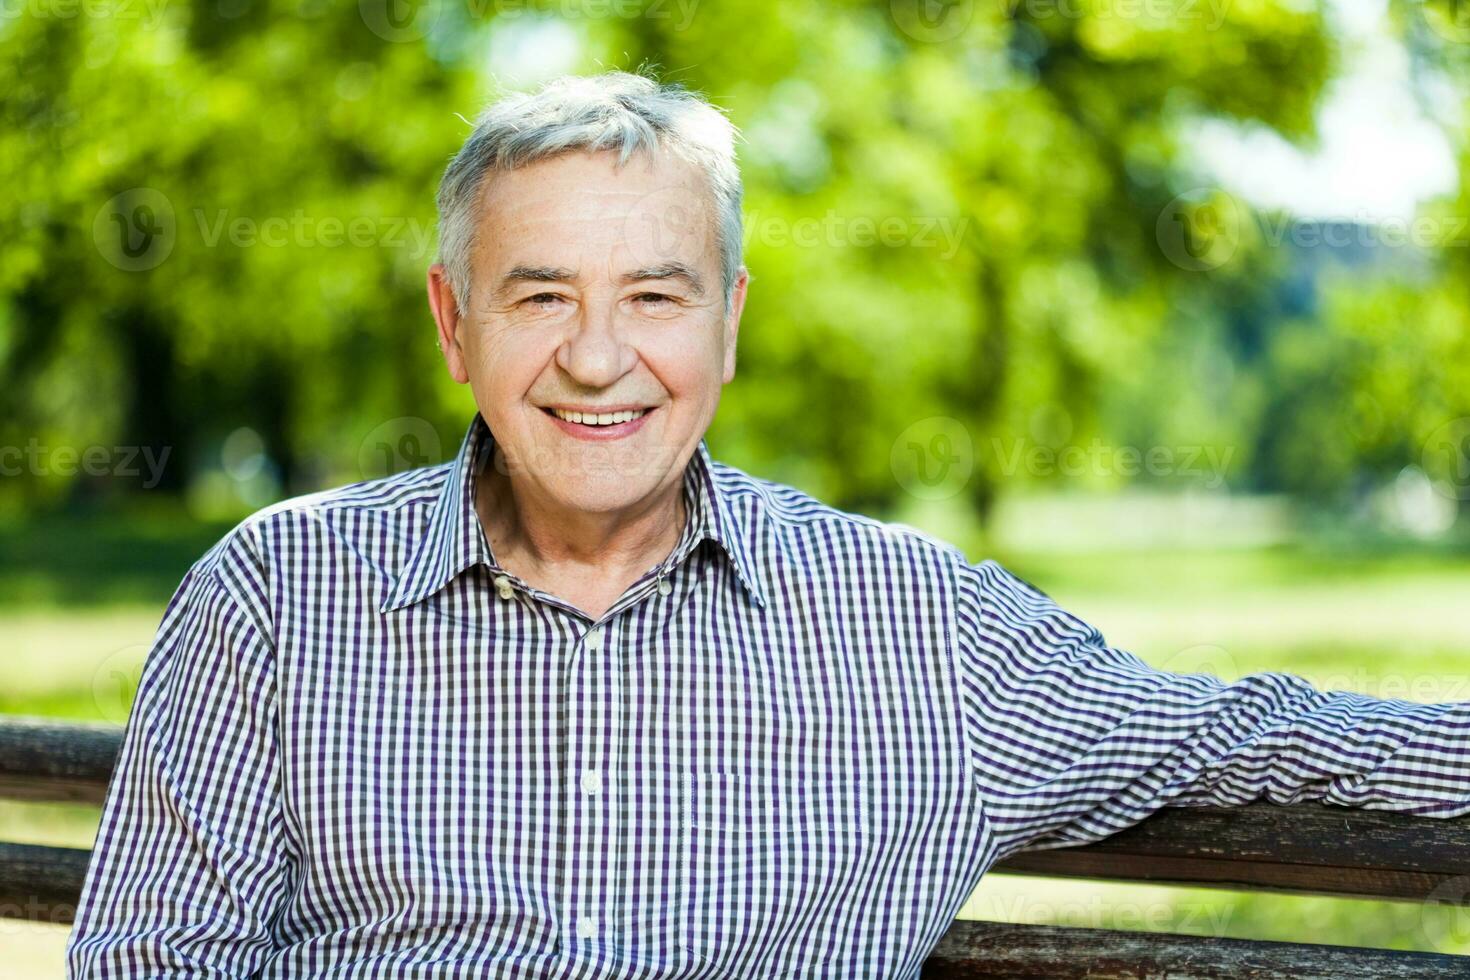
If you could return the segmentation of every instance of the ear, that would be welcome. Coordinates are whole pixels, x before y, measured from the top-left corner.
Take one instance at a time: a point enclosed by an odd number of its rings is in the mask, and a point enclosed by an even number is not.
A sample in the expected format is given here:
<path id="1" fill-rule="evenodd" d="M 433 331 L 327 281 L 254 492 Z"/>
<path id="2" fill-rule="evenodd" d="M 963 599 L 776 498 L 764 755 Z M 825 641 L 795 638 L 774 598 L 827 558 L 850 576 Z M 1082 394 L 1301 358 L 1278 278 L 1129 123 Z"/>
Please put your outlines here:
<path id="1" fill-rule="evenodd" d="M 447 368 L 451 376 L 457 383 L 464 384 L 469 381 L 462 350 L 458 338 L 458 331 L 462 320 L 454 291 L 447 278 L 445 267 L 440 263 L 435 263 L 427 270 L 427 288 L 429 304 L 437 326 L 439 348 L 445 358 Z"/>
<path id="2" fill-rule="evenodd" d="M 741 265 L 732 290 L 730 312 L 726 315 L 723 325 L 725 333 L 725 359 L 723 377 L 723 382 L 728 384 L 735 376 L 737 342 L 740 321 L 747 296 L 750 277 L 747 268 Z"/>

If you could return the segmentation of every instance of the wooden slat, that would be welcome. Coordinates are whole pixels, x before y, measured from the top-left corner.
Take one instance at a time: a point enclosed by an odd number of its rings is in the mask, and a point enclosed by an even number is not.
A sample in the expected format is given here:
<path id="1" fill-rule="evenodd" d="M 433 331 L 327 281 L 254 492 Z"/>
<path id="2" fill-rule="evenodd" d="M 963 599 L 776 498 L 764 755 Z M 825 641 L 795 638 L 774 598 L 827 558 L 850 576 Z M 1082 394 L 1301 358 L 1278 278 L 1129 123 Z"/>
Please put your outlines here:
<path id="1" fill-rule="evenodd" d="M 1007 980 L 1014 978 L 1045 978 L 1049 980 L 1111 980 L 1115 978 L 1190 980 L 1338 980 L 1351 977 L 1370 977 L 1378 980 L 1433 980 L 1470 977 L 1470 957 L 1309 944 L 1269 942 L 1165 934 L 968 921 L 954 923 L 929 958 L 920 976 L 926 980 Z"/>
<path id="2" fill-rule="evenodd" d="M 1316 803 L 1281 806 L 1268 803 L 1255 803 L 1239 807 L 1168 807 L 1146 821 L 1079 850 L 1114 853 L 1144 851 L 1152 855 L 1277 861 L 1285 863 L 1320 863 L 1367 869 L 1428 871 L 1454 869 L 1453 873 L 1470 873 L 1470 818 L 1430 819 L 1390 811 L 1325 805 Z"/>
<path id="3" fill-rule="evenodd" d="M 1440 888 L 1445 901 L 1470 905 L 1470 897 L 1451 885 L 1453 879 L 1470 876 L 1470 817 L 1445 820 L 1419 818 L 1400 813 L 1310 804 L 1287 806 L 1253 804 L 1234 808 L 1197 807 L 1164 809 L 1141 823 L 1104 840 L 1081 847 L 1023 852 L 995 865 L 991 871 L 1352 897 L 1421 901 Z"/>
<path id="4" fill-rule="evenodd" d="M 6 843 L 0 843 L 0 917 L 66 924 L 73 921 L 91 853 L 87 850 Z"/>
<path id="5" fill-rule="evenodd" d="M 0 798 L 47 802 L 71 802 L 102 803 L 121 743 L 122 728 L 114 725 L 86 725 L 16 717 L 0 719 Z"/>

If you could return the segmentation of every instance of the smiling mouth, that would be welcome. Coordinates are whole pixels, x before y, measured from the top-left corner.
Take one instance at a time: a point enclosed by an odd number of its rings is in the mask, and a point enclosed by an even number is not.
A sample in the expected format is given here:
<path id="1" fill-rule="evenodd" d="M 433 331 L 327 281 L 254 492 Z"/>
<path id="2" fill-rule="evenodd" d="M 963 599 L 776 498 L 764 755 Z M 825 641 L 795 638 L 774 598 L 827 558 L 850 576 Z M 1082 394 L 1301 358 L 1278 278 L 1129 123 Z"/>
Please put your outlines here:
<path id="1" fill-rule="evenodd" d="M 583 425 L 592 428 L 622 424 L 639 418 L 651 412 L 653 408 L 626 409 L 607 412 L 576 411 L 544 406 L 543 411 L 566 422 Z"/>

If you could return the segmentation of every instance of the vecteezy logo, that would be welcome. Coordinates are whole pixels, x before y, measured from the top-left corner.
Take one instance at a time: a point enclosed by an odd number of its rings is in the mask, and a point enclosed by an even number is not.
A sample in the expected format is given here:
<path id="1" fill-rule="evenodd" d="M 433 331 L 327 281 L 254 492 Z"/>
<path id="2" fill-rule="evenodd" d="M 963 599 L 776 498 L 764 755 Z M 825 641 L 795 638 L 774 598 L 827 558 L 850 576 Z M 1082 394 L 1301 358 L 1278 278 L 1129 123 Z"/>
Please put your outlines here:
<path id="1" fill-rule="evenodd" d="M 973 471 L 974 459 L 973 444 L 969 431 L 959 420 L 944 416 L 934 416 L 919 421 L 906 428 L 893 443 L 890 456 L 890 465 L 895 478 L 905 491 L 921 499 L 930 500 L 946 499 L 960 492 L 968 482 Z"/>
<path id="2" fill-rule="evenodd" d="M 93 225 L 94 242 L 105 259 L 116 267 L 125 271 L 147 271 L 160 265 L 172 251 L 176 237 L 176 223 L 174 209 L 168 198 L 158 191 L 147 187 L 136 187 L 115 195 L 96 214 Z"/>
<path id="3" fill-rule="evenodd" d="M 683 255 L 696 256 L 703 254 L 713 236 L 712 218 L 709 213 L 709 203 L 701 192 L 679 185 L 659 189 L 642 197 L 623 219 L 622 236 L 633 263 L 638 267 L 652 267 L 678 258 Z"/>
<path id="4" fill-rule="evenodd" d="M 365 25 L 375 34 L 386 41 L 399 43 L 416 41 L 426 36 L 437 22 L 440 12 L 437 0 L 423 0 L 417 3 L 412 0 L 359 0 L 359 14 Z"/>
<path id="5" fill-rule="evenodd" d="M 1156 223 L 1156 239 L 1165 257 L 1175 265 L 1188 271 L 1206 271 L 1218 268 L 1233 256 L 1239 244 L 1242 218 L 1241 207 L 1232 196 L 1217 188 L 1197 188 L 1176 196 L 1161 212 Z"/>
<path id="6" fill-rule="evenodd" d="M 1461 952 L 1470 942 L 1470 876 L 1461 875 L 1444 880 L 1431 891 L 1421 907 L 1421 927 L 1425 935 L 1438 951 L 1454 953 Z"/>
<path id="7" fill-rule="evenodd" d="M 890 0 L 890 13 L 895 23 L 902 32 L 920 42 L 937 43 L 958 37 L 970 25 L 974 10 L 974 0 Z"/>
<path id="8" fill-rule="evenodd" d="M 376 479 L 409 469 L 434 464 L 440 460 L 442 447 L 437 430 L 427 420 L 417 417 L 399 417 L 380 424 L 370 431 L 360 445 L 358 460 L 359 471 L 363 479 Z"/>
<path id="9" fill-rule="evenodd" d="M 1445 423 L 1434 430 L 1426 441 L 1422 455 L 1422 470 L 1431 477 L 1434 489 L 1444 496 L 1459 500 L 1470 500 L 1470 417 L 1461 417 Z"/>
<path id="10" fill-rule="evenodd" d="M 1232 681 L 1241 675 L 1238 662 L 1226 648 L 1213 644 L 1197 644 L 1174 652 L 1165 661 L 1158 665 L 1160 670 L 1180 674 L 1207 674 L 1226 681 Z"/>
<path id="11" fill-rule="evenodd" d="M 120 724 L 127 721 L 138 689 L 150 646 L 146 644 L 133 644 L 114 651 L 105 657 L 94 672 L 92 690 L 94 703 L 100 717 L 105 721 Z"/>

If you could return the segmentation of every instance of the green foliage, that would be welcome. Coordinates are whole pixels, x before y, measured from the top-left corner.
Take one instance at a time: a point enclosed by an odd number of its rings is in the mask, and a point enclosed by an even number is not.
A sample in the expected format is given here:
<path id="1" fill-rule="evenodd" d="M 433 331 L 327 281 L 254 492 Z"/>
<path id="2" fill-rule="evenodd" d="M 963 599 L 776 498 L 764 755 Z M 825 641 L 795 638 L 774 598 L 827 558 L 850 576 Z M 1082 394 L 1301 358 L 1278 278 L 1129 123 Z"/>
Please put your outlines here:
<path id="1" fill-rule="evenodd" d="M 266 498 L 372 475 L 362 461 L 368 432 L 401 416 L 428 420 L 422 463 L 447 454 L 461 435 L 471 400 L 443 375 L 421 286 L 433 253 L 433 188 L 477 109 L 513 81 L 500 75 L 570 47 L 567 71 L 645 65 L 710 94 L 743 130 L 752 295 L 741 340 L 741 376 L 727 392 L 710 440 L 722 457 L 854 509 L 892 510 L 905 496 L 889 460 L 905 431 L 933 416 L 955 418 L 970 437 L 975 467 L 964 502 L 983 516 L 998 486 L 1060 478 L 1016 461 L 1015 451 L 1089 444 L 1231 446 L 1236 484 L 1328 495 L 1355 474 L 1396 472 L 1435 421 L 1464 410 L 1463 254 L 1451 257 L 1432 284 L 1362 297 L 1352 280 L 1303 320 L 1277 302 L 1293 258 L 1259 236 L 1249 217 L 1222 227 L 1216 199 L 1185 194 L 1209 182 L 1184 164 L 1183 133 L 1202 117 L 1241 121 L 1310 144 L 1319 96 L 1338 62 L 1323 10 L 1289 0 L 1170 5 L 1031 0 L 953 8 L 966 23 L 924 21 L 901 3 L 429 3 L 416 6 L 343 0 L 214 0 L 113 4 L 114 16 L 60 16 L 62 0 L 25 0 L 0 35 L 0 446 L 167 445 L 174 455 L 155 491 L 182 494 L 219 466 L 220 440 L 243 425 L 260 434 L 271 462 Z M 38 466 L 0 483 L 0 506 L 23 511 L 141 487 Z M 1345 413 L 1376 402 L 1384 419 L 1375 434 L 1317 455 Z M 1106 468 L 1074 477 L 1087 486 L 1113 486 L 1135 477 Z M 1435 323 L 1404 348 L 1391 326 Z"/>

